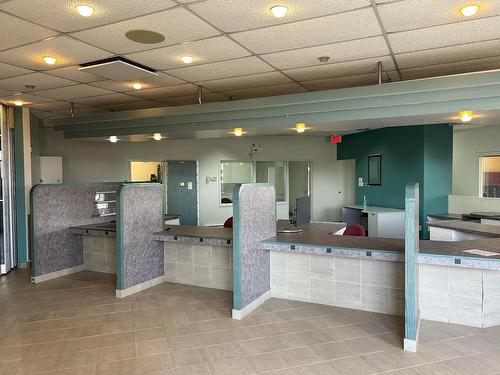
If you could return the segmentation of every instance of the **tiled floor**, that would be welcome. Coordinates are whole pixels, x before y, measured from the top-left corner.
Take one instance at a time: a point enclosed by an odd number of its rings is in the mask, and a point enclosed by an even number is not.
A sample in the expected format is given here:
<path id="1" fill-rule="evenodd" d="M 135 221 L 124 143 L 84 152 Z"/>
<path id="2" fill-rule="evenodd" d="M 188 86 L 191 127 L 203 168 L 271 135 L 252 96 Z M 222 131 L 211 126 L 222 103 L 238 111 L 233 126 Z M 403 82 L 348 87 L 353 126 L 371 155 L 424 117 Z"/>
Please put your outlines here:
<path id="1" fill-rule="evenodd" d="M 27 271 L 15 271 L 0 280 L 0 374 L 178 374 L 250 374 L 259 373 L 280 374 L 372 374 L 376 373 L 405 374 L 500 374 L 500 328 L 484 330 L 459 326 L 426 322 L 422 326 L 421 343 L 418 354 L 402 352 L 402 319 L 385 315 L 276 299 L 269 300 L 255 313 L 241 321 L 230 320 L 230 292 L 166 283 L 122 300 L 114 298 L 114 279 L 111 275 L 83 272 L 34 286 L 29 283 Z"/>

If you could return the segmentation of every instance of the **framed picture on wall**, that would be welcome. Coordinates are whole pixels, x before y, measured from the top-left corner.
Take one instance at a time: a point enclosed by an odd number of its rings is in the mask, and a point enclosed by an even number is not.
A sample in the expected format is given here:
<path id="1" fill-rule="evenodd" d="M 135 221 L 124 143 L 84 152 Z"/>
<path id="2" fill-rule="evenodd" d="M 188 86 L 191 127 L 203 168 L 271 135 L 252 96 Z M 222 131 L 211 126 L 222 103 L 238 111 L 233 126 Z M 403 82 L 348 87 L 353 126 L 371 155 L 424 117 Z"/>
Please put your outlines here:
<path id="1" fill-rule="evenodd" d="M 382 156 L 379 154 L 375 155 L 372 155 L 368 156 L 368 185 L 381 185 L 381 162 Z"/>

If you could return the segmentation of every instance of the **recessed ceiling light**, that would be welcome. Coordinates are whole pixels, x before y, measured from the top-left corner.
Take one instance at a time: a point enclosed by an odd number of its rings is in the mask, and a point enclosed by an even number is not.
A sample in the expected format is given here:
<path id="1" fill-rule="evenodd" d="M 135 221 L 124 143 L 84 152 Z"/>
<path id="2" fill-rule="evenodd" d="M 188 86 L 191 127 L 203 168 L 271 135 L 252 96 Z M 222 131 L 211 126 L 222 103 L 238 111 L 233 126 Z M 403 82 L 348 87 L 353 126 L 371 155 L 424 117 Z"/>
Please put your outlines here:
<path id="1" fill-rule="evenodd" d="M 234 135 L 238 137 L 242 136 L 243 134 L 243 129 L 241 128 L 235 128 L 234 131 Z"/>
<path id="2" fill-rule="evenodd" d="M 117 136 L 111 136 L 110 135 L 109 140 L 111 143 L 116 143 L 118 140 Z"/>
<path id="3" fill-rule="evenodd" d="M 23 101 L 18 100 L 14 102 L 15 105 L 20 107 L 21 106 L 24 104 Z"/>
<path id="4" fill-rule="evenodd" d="M 43 59 L 46 64 L 53 65 L 57 62 L 57 59 L 53 57 L 49 56 L 44 56 Z"/>
<path id="5" fill-rule="evenodd" d="M 154 133 L 153 138 L 156 141 L 161 141 L 163 137 L 162 137 L 161 133 Z"/>
<path id="6" fill-rule="evenodd" d="M 280 18 L 284 17 L 287 13 L 288 12 L 288 8 L 285 6 L 281 5 L 277 5 L 270 8 L 270 10 L 276 18 Z"/>
<path id="7" fill-rule="evenodd" d="M 473 116 L 473 115 L 472 111 L 461 111 L 459 115 L 461 121 L 464 122 L 470 122 L 472 120 Z"/>
<path id="8" fill-rule="evenodd" d="M 330 57 L 328 56 L 322 56 L 318 57 L 318 60 L 323 63 L 325 63 L 329 61 Z"/>
<path id="9" fill-rule="evenodd" d="M 297 123 L 295 128 L 298 133 L 304 133 L 306 129 L 306 124 L 304 123 Z"/>
<path id="10" fill-rule="evenodd" d="M 93 7 L 86 5 L 77 5 L 75 8 L 80 15 L 84 17 L 88 17 L 92 16 L 95 10 Z"/>
<path id="11" fill-rule="evenodd" d="M 142 84 L 138 82 L 134 82 L 132 85 L 132 86 L 135 90 L 139 90 L 142 89 Z"/>
<path id="12" fill-rule="evenodd" d="M 187 56 L 182 56 L 181 59 L 183 63 L 188 64 L 192 63 L 193 61 L 193 57 L 191 56 L 185 55 Z"/>
<path id="13" fill-rule="evenodd" d="M 468 17 L 475 15 L 479 9 L 479 6 L 477 5 L 469 5 L 460 9 L 460 13 L 461 12 L 463 16 Z"/>

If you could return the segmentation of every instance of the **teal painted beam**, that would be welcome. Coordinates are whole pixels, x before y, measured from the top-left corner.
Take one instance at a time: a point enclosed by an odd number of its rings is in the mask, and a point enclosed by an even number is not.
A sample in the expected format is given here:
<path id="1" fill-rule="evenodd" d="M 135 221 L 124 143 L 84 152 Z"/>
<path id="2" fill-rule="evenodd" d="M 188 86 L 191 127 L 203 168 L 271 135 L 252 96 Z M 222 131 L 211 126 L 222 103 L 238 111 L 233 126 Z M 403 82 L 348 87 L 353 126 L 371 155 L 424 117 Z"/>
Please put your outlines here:
<path id="1" fill-rule="evenodd" d="M 14 146 L 15 168 L 16 220 L 16 233 L 17 255 L 17 264 L 22 265 L 27 264 L 28 258 L 27 250 L 26 211 L 25 199 L 24 156 L 23 123 L 23 114 L 21 108 L 14 108 Z"/>
<path id="2" fill-rule="evenodd" d="M 313 104 L 318 104 L 322 102 L 341 101 L 349 99 L 367 100 L 372 97 L 382 100 L 387 96 L 417 93 L 423 94 L 423 98 L 435 91 L 448 90 L 452 93 L 456 90 L 472 88 L 487 90 L 489 86 L 498 86 L 500 79 L 500 70 L 439 77 L 421 80 L 395 82 L 386 84 L 343 89 L 322 91 L 244 100 L 173 107 L 158 108 L 83 116 L 45 120 L 45 125 L 56 126 L 119 121 L 140 120 L 147 118 L 180 116 L 200 114 L 204 115 L 221 112 L 230 113 L 236 111 L 247 111 L 259 109 L 275 109 L 286 106 L 302 106 L 306 108 Z"/>

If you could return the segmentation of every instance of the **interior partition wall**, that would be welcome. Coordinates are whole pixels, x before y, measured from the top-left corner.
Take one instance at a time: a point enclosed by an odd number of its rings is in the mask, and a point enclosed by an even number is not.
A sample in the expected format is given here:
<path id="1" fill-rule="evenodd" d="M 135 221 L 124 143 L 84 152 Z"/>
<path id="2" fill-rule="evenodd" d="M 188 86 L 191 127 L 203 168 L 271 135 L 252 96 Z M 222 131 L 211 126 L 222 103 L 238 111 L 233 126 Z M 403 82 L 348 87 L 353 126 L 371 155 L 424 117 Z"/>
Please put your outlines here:
<path id="1" fill-rule="evenodd" d="M 15 177 L 14 156 L 14 109 L 4 106 L 0 106 L 0 173 L 0 252 L 0 274 L 4 274 L 8 272 L 13 268 L 17 266 L 16 237 L 15 235 L 16 231 Z"/>

